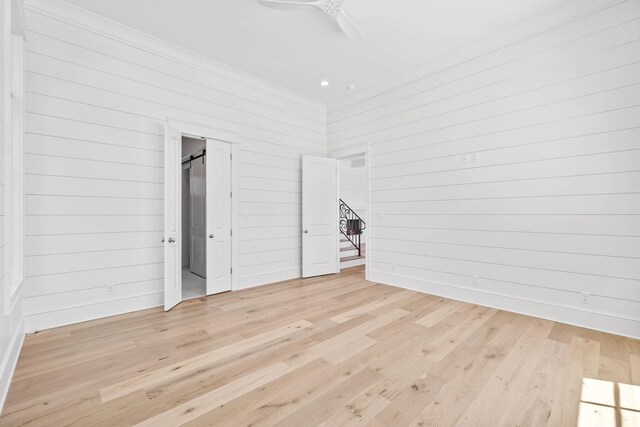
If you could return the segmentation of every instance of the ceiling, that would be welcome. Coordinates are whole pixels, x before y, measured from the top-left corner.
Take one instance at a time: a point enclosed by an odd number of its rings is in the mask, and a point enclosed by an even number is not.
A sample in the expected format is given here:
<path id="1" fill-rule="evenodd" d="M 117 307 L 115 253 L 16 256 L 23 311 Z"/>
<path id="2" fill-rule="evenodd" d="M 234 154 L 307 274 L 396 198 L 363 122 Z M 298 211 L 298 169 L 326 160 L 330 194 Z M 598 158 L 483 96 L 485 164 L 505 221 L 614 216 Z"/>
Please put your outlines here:
<path id="1" fill-rule="evenodd" d="M 390 78 L 439 56 L 548 10 L 569 0 L 397 0 L 393 1 L 359 0 L 345 0 L 344 9 L 363 31 L 365 38 L 362 42 L 354 42 L 344 36 L 330 18 L 317 9 L 286 11 L 266 8 L 251 0 L 66 0 L 71 3 L 131 27 L 326 103 L 330 106 L 341 102 L 361 89 Z M 322 79 L 331 82 L 327 88 L 319 86 Z M 356 85 L 355 91 L 346 91 L 350 84 Z"/>

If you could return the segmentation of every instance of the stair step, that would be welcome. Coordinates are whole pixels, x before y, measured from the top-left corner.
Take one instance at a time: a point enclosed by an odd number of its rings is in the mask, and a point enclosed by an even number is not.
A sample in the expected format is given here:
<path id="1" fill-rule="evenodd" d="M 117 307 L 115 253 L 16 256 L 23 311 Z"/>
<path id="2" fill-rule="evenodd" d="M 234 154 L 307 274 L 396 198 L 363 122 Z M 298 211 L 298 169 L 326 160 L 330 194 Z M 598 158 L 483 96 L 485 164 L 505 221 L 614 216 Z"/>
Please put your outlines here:
<path id="1" fill-rule="evenodd" d="M 352 256 L 341 258 L 340 259 L 341 262 L 345 262 L 354 260 L 363 259 L 366 257 L 364 255 L 360 256 L 354 255 L 356 256 Z"/>
<path id="2" fill-rule="evenodd" d="M 354 246 L 350 245 L 349 247 L 340 248 L 340 252 L 345 254 L 340 258 L 340 262 L 351 261 L 351 260 L 364 259 L 366 256 L 366 244 L 362 243 L 361 246 L 361 253 L 359 257 L 357 254 L 357 250 Z M 352 255 L 346 255 L 348 254 L 354 254 Z"/>
<path id="3" fill-rule="evenodd" d="M 349 245 L 353 247 L 353 245 L 350 241 L 346 240 L 340 240 L 341 243 L 349 243 Z M 361 242 L 361 247 L 363 247 L 367 244 L 363 242 L 362 244 Z"/>
<path id="4" fill-rule="evenodd" d="M 349 243 L 350 244 L 346 245 L 340 247 L 341 251 L 354 250 L 356 250 L 356 248 L 353 244 Z M 361 246 L 361 251 L 365 252 L 366 245 L 365 243 L 361 243 L 360 248 Z"/>

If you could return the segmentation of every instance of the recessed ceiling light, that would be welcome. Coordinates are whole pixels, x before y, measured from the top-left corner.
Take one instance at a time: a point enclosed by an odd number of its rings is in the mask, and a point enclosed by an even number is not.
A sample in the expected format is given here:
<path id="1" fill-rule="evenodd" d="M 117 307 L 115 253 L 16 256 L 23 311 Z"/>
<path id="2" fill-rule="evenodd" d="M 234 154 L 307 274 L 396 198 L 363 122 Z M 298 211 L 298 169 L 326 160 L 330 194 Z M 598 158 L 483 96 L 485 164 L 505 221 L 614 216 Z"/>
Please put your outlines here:
<path id="1" fill-rule="evenodd" d="M 356 88 L 355 84 L 351 84 L 347 86 L 347 91 L 351 91 L 355 90 L 355 86 Z"/>
<path id="2" fill-rule="evenodd" d="M 325 80 L 321 81 L 320 85 L 324 87 L 327 87 L 329 84 L 329 82 Z"/>

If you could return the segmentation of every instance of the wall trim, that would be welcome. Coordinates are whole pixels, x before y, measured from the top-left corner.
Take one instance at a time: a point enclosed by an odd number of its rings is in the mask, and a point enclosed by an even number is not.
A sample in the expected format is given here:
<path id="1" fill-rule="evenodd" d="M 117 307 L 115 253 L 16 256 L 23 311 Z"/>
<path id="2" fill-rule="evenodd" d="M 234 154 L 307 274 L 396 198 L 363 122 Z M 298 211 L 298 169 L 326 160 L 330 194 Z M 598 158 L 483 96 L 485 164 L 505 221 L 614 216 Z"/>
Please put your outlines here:
<path id="1" fill-rule="evenodd" d="M 9 226 L 5 233 L 5 315 L 10 316 L 20 300 L 24 285 L 24 212 L 25 208 L 24 179 L 24 65 L 25 42 L 22 37 L 14 34 L 10 34 L 4 48 L 8 49 L 10 58 L 9 66 L 5 68 L 5 91 L 8 88 L 5 110 L 5 220 Z"/>
<path id="2" fill-rule="evenodd" d="M 375 271 L 371 271 L 370 280 L 387 285 L 452 299 L 464 302 L 495 308 L 506 311 L 540 318 L 636 339 L 640 339 L 640 318 L 625 316 L 599 311 L 586 310 L 579 307 L 557 304 L 546 301 L 532 299 L 449 284 L 443 282 L 431 281 L 408 276 Z"/>
<path id="3" fill-rule="evenodd" d="M 25 330 L 27 334 L 94 320 L 106 318 L 134 312 L 151 308 L 162 307 L 163 303 L 163 291 L 144 293 L 121 298 L 117 298 L 110 300 L 106 300 L 97 301 L 88 305 L 76 305 L 50 311 L 37 313 L 25 316 Z"/>
<path id="4" fill-rule="evenodd" d="M 301 266 L 296 266 L 277 270 L 240 277 L 240 281 L 237 290 L 243 290 L 268 285 L 288 280 L 298 279 L 302 278 Z"/>
<path id="5" fill-rule="evenodd" d="M 24 332 L 25 320 L 22 316 L 19 323 L 13 332 L 13 335 L 8 347 L 0 364 L 0 413 L 1 415 L 15 370 L 23 344 L 25 336 Z"/>
<path id="6" fill-rule="evenodd" d="M 163 306 L 164 289 L 163 290 L 141 293 L 130 296 L 99 300 L 88 303 L 69 305 L 24 316 L 19 331 L 25 331 L 31 333 L 99 319 L 117 316 L 134 312 Z M 234 290 L 243 290 L 272 284 L 283 281 L 301 278 L 301 267 L 292 267 L 238 278 L 238 283 Z M 105 315 L 99 313 L 100 307 L 111 305 L 118 306 L 118 311 Z M 59 320 L 60 313 L 64 313 L 63 320 Z"/>

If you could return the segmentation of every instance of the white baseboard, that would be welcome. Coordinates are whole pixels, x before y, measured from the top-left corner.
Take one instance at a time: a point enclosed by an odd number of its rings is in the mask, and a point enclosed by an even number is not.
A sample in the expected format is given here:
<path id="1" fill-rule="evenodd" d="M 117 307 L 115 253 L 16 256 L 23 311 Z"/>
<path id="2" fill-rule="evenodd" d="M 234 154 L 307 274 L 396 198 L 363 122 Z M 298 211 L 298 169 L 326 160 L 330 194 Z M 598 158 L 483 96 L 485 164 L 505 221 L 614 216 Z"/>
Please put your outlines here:
<path id="1" fill-rule="evenodd" d="M 25 330 L 29 333 L 102 318 L 109 317 L 141 310 L 162 306 L 164 294 L 160 291 L 105 300 L 96 301 L 90 304 L 81 304 L 63 307 L 52 310 L 28 314 L 25 321 Z M 241 278 L 237 290 L 246 289 L 286 280 L 301 278 L 301 271 L 299 267 L 285 269 Z"/>
<path id="2" fill-rule="evenodd" d="M 1 415 L 11 382 L 18 360 L 25 336 L 24 331 L 24 318 L 22 318 L 16 328 L 8 347 L 5 352 L 0 367 L 0 415 Z"/>
<path id="3" fill-rule="evenodd" d="M 163 292 L 154 292 L 154 293 L 130 296 L 115 299 L 98 301 L 91 304 L 82 304 L 38 313 L 30 314 L 25 316 L 25 330 L 29 333 L 82 322 L 128 313 L 145 309 L 156 307 L 163 305 Z"/>
<path id="4" fill-rule="evenodd" d="M 586 310 L 579 307 L 557 304 L 551 302 L 519 297 L 443 283 L 425 280 L 407 276 L 370 271 L 370 281 L 462 301 L 545 319 L 633 338 L 640 339 L 640 318 L 635 318 L 597 311 Z"/>
<path id="5" fill-rule="evenodd" d="M 302 276 L 301 267 L 294 267 L 254 275 L 242 277 L 240 278 L 240 282 L 237 290 L 241 290 L 278 282 L 288 280 L 299 278 Z"/>

